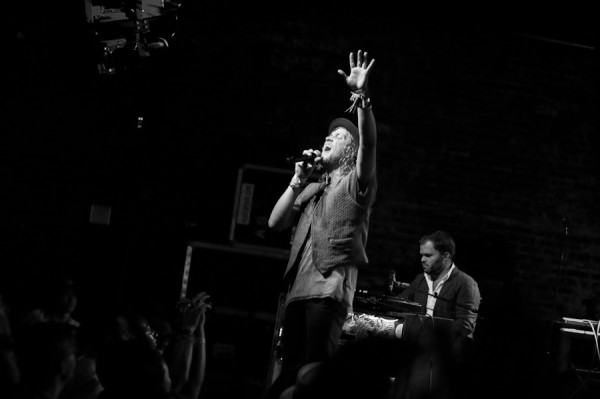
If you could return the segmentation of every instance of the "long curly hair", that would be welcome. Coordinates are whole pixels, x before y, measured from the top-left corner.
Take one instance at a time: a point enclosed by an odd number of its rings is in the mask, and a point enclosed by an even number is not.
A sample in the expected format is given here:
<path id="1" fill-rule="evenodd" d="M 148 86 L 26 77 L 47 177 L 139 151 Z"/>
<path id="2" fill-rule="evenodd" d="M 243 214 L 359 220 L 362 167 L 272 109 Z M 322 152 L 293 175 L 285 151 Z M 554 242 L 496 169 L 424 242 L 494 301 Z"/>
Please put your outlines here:
<path id="1" fill-rule="evenodd" d="M 358 150 L 358 143 L 355 142 L 353 138 L 346 146 L 343 151 L 343 155 L 340 161 L 340 165 L 342 173 L 342 175 L 346 175 L 356 167 L 357 158 Z"/>

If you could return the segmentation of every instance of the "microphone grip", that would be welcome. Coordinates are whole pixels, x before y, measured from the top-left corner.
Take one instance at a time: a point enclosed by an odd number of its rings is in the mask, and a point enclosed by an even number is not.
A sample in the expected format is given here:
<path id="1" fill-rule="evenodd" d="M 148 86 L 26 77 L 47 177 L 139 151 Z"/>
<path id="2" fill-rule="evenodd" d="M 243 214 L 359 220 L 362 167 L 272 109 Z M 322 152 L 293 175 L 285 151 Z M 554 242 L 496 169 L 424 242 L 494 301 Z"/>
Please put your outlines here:
<path id="1" fill-rule="evenodd" d="M 313 162 L 316 157 L 316 153 L 311 155 L 307 155 L 297 156 L 298 157 L 291 156 L 286 158 L 286 162 L 289 163 L 306 162 Z"/>

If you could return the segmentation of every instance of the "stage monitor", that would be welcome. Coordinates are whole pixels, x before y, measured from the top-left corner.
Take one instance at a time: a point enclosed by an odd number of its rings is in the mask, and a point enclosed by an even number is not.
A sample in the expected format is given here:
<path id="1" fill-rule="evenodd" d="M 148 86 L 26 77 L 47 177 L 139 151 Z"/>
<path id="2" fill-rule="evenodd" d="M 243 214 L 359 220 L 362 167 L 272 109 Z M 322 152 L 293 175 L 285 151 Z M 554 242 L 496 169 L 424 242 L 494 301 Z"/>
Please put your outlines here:
<path id="1" fill-rule="evenodd" d="M 276 249 L 288 251 L 291 245 L 291 228 L 284 231 L 274 231 L 268 227 L 268 219 L 274 206 L 287 187 L 293 175 L 293 170 L 281 169 L 249 164 L 240 167 L 238 173 L 234 205 L 231 222 L 229 240 L 231 244 L 238 246 L 245 246 Z"/>

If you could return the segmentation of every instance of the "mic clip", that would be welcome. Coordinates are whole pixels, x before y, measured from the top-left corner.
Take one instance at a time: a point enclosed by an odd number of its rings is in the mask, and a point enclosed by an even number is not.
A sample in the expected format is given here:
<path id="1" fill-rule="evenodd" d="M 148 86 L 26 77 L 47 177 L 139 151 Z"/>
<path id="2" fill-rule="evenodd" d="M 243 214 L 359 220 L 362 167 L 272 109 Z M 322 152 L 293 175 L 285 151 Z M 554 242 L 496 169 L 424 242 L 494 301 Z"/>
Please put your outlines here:
<path id="1" fill-rule="evenodd" d="M 403 290 L 409 287 L 411 285 L 408 283 L 396 281 L 396 275 L 394 271 L 391 271 L 389 275 L 389 283 L 388 287 L 390 293 L 395 295 L 394 291 L 397 289 Z"/>

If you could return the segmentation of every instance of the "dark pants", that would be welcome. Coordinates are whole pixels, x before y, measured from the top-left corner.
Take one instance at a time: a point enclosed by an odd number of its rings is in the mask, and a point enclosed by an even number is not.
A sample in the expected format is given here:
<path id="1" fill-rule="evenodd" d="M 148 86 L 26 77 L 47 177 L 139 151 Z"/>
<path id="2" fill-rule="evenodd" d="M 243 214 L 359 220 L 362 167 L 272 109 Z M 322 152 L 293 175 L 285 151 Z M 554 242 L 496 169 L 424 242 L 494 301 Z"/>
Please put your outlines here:
<path id="1" fill-rule="evenodd" d="M 283 354 L 283 363 L 280 375 L 271 388 L 268 397 L 277 398 L 279 393 L 288 387 L 294 384 L 298 370 L 303 366 L 309 363 L 324 361 L 330 358 L 335 353 L 342 331 L 342 327 L 347 314 L 346 308 L 340 303 L 330 298 L 295 301 L 289 304 L 285 310 L 283 322 L 282 348 Z"/>

